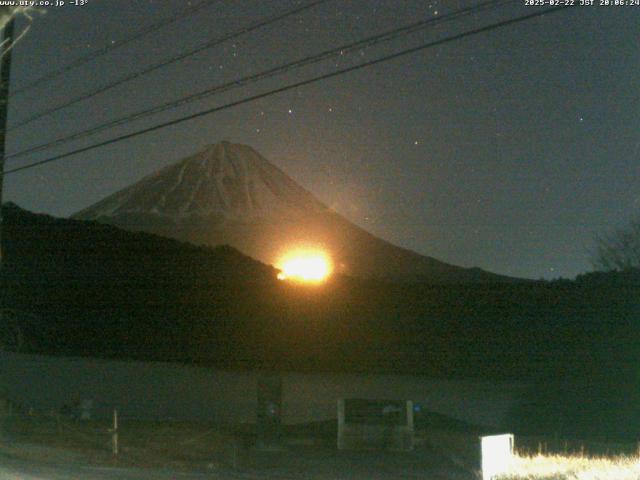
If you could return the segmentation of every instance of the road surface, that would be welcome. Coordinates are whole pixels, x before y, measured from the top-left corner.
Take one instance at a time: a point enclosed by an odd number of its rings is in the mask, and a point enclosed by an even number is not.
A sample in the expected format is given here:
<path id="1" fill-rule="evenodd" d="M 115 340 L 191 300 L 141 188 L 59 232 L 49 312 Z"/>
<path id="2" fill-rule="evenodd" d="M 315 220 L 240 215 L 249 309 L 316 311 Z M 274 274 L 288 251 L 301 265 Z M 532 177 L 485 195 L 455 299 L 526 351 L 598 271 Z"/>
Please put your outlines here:
<path id="1" fill-rule="evenodd" d="M 200 471 L 189 472 L 164 469 L 126 468 L 89 466 L 75 461 L 46 462 L 0 453 L 0 480 L 206 480 L 371 480 L 413 480 L 418 479 L 441 480 L 468 480 L 473 477 L 468 473 L 452 467 L 450 463 L 434 455 L 421 455 L 385 452 L 340 452 L 330 449 L 307 449 L 277 453 L 255 453 L 247 466 L 237 470 L 221 466 L 212 465 L 208 468 L 203 466 Z"/>

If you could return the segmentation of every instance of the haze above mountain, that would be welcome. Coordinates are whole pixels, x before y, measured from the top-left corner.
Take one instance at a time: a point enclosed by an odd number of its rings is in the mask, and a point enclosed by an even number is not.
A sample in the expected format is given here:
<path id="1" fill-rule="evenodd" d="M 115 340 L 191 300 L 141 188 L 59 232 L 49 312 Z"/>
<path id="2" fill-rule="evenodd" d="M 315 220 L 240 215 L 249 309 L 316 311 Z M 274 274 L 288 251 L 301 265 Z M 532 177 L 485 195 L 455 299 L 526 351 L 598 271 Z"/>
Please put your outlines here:
<path id="1" fill-rule="evenodd" d="M 500 282 L 515 280 L 474 268 L 462 268 L 398 247 L 372 235 L 329 208 L 249 146 L 221 142 L 154 173 L 72 216 L 80 220 L 93 220 L 133 231 L 144 231 L 197 244 L 213 246 L 227 244 L 265 263 L 276 264 L 281 257 L 293 249 L 313 249 L 325 251 L 331 257 L 337 272 L 354 276 L 439 283 Z"/>

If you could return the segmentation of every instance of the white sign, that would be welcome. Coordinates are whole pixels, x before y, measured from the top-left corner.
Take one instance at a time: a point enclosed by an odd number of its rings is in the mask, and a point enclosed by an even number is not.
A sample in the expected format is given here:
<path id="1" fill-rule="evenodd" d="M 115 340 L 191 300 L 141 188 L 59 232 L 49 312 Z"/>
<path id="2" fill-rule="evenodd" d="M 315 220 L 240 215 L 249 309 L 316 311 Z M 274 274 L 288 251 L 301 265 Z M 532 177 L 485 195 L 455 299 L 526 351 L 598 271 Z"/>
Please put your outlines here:
<path id="1" fill-rule="evenodd" d="M 480 437 L 481 443 L 481 460 L 482 476 L 483 480 L 491 480 L 498 475 L 507 472 L 512 461 L 514 446 L 514 438 L 513 434 L 504 434 L 500 435 L 496 435 Z"/>

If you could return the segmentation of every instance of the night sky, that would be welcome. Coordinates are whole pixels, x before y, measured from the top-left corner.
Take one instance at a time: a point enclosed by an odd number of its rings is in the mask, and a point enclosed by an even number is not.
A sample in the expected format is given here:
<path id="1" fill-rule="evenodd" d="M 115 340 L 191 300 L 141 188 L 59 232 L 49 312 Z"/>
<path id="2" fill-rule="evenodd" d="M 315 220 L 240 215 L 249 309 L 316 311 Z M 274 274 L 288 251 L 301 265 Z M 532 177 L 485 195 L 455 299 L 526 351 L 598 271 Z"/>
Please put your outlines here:
<path id="1" fill-rule="evenodd" d="M 181 124 L 6 177 L 4 198 L 36 212 L 65 217 L 136 181 L 147 174 L 221 140 L 249 144 L 319 198 L 358 225 L 391 242 L 453 264 L 480 267 L 497 273 L 530 278 L 572 277 L 590 269 L 589 255 L 596 235 L 625 224 L 640 208 L 640 6 L 576 7 L 447 44 Z M 333 0 L 296 16 L 205 51 L 9 133 L 9 154 L 199 90 L 427 17 L 439 16 L 474 3 L 419 0 Z M 195 14 L 28 92 L 10 98 L 10 124 L 208 40 L 307 2 L 250 0 L 219 1 Z M 90 0 L 86 6 L 50 8 L 44 15 L 34 14 L 31 29 L 14 50 L 12 86 L 13 90 L 86 54 L 179 12 L 189 3 L 182 0 Z M 409 35 L 392 42 L 345 55 L 142 120 L 58 148 L 6 162 L 8 169 L 154 124 L 463 31 L 537 10 L 515 2 L 491 11 Z"/>

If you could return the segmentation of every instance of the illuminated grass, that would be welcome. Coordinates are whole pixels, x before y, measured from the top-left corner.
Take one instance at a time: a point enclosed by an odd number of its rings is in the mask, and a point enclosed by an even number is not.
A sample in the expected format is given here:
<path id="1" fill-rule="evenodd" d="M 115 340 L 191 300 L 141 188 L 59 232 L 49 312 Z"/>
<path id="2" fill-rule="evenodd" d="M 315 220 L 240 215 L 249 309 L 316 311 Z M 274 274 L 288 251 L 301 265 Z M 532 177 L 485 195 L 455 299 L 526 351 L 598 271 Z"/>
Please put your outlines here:
<path id="1" fill-rule="evenodd" d="M 570 456 L 556 455 L 536 455 L 532 456 L 516 455 L 512 460 L 508 475 L 502 475 L 496 478 L 502 480 L 522 480 L 526 479 L 535 480 L 640 480 L 640 456 L 590 457 L 575 455 Z"/>

